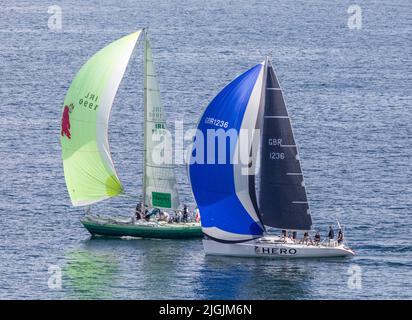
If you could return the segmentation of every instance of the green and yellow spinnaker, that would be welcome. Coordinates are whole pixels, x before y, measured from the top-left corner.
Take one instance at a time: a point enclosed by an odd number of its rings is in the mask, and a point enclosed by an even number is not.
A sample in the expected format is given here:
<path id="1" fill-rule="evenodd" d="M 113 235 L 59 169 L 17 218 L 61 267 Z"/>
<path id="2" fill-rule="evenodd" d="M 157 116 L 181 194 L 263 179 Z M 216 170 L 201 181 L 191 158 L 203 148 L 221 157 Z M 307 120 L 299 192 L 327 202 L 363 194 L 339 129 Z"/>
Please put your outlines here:
<path id="1" fill-rule="evenodd" d="M 108 141 L 108 123 L 113 101 L 126 68 L 141 31 L 139 30 L 112 43 L 99 51 L 85 63 L 73 80 L 65 98 L 62 115 L 61 142 L 65 180 L 71 200 L 74 206 L 88 205 L 117 195 L 123 192 L 123 188 L 116 173 L 110 152 Z"/>

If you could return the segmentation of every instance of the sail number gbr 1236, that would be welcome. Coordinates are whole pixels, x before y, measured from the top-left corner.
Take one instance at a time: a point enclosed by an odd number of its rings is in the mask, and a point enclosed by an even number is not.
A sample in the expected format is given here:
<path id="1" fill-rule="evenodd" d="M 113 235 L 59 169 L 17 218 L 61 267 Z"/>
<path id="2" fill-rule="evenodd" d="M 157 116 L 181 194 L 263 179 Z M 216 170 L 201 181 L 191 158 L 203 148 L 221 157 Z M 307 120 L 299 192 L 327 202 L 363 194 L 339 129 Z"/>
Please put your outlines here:
<path id="1" fill-rule="evenodd" d="M 205 124 L 215 125 L 214 126 L 227 129 L 230 122 L 219 119 L 216 119 L 212 117 L 206 117 L 204 121 Z"/>

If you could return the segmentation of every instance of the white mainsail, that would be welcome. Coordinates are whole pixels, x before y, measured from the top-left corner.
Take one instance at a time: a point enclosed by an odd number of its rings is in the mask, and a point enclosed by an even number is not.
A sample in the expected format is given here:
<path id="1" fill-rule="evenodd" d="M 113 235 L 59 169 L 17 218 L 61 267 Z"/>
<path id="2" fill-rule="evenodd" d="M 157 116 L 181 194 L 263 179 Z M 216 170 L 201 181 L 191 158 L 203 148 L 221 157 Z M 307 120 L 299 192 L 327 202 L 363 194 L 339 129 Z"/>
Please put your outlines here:
<path id="1" fill-rule="evenodd" d="M 180 204 L 173 164 L 172 159 L 172 144 L 171 135 L 166 129 L 165 117 L 159 89 L 156 78 L 151 49 L 146 30 L 145 32 L 144 49 L 144 111 L 145 115 L 144 120 L 144 162 L 143 185 L 144 205 L 151 207 L 177 209 Z"/>

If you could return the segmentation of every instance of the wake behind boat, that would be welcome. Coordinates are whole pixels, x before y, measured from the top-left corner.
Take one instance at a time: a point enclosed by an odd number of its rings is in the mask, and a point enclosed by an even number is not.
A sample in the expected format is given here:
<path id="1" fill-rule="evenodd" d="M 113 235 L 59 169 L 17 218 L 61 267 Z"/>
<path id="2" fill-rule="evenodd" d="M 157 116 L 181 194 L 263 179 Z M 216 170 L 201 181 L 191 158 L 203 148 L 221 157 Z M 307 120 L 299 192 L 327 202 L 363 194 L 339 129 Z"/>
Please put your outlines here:
<path id="1" fill-rule="evenodd" d="M 64 172 L 67 188 L 73 205 L 86 207 L 109 198 L 124 194 L 124 189 L 117 175 L 109 149 L 108 136 L 109 117 L 115 96 L 139 37 L 144 33 L 144 146 L 142 187 L 143 191 L 141 208 L 146 208 L 142 214 L 132 219 L 102 217 L 98 215 L 88 215 L 81 221 L 92 235 L 117 236 L 128 236 L 156 238 L 186 238 L 202 236 L 199 222 L 187 223 L 175 222 L 170 224 L 157 222 L 146 222 L 146 212 L 155 208 L 176 211 L 181 207 L 173 164 L 154 158 L 156 146 L 167 137 L 166 122 L 155 72 L 152 53 L 146 29 L 142 29 L 110 44 L 98 52 L 84 64 L 73 80 L 65 98 L 62 116 L 61 141 Z M 168 150 L 163 150 L 163 155 L 166 159 Z M 140 217 L 143 221 L 135 221 Z"/>
<path id="2" fill-rule="evenodd" d="M 203 241 L 205 254 L 250 257 L 328 257 L 351 256 L 355 253 L 344 244 L 342 229 L 339 233 L 339 242 L 332 239 L 322 243 L 318 233 L 314 242 L 308 238 L 308 232 L 312 230 L 312 221 L 296 143 L 294 137 L 290 118 L 284 102 L 282 91 L 269 58 L 247 71 L 231 82 L 216 96 L 205 110 L 198 123 L 198 130 L 204 136 L 204 157 L 208 162 L 199 161 L 199 136 L 194 137 L 189 172 L 193 193 L 202 217 L 202 230 L 206 237 Z M 301 231 L 305 237 L 302 241 L 292 240 L 286 237 L 287 231 Z M 267 228 L 283 229 L 284 237 L 270 236 L 267 232 Z M 219 143 L 228 139 L 231 141 L 221 148 L 213 146 L 217 136 L 224 137 Z M 257 164 L 260 164 L 260 182 L 258 195 L 255 186 L 255 179 L 258 172 Z M 223 156 L 215 154 L 214 149 L 222 150 Z M 246 154 L 246 163 L 240 159 Z M 213 130 L 220 134 L 212 135 Z"/>

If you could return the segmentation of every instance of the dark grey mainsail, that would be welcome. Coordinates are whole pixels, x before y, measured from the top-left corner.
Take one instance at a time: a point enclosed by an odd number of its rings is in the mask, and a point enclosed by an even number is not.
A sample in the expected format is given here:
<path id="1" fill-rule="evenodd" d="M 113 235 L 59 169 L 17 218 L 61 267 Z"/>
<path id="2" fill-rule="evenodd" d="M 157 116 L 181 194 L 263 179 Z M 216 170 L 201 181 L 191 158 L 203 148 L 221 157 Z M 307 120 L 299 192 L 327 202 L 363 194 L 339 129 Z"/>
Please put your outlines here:
<path id="1" fill-rule="evenodd" d="M 292 130 L 291 122 L 284 102 L 283 95 L 274 71 L 272 66 L 269 61 L 267 64 L 267 76 L 265 100 L 261 151 L 259 201 L 259 209 L 261 218 L 266 226 L 292 230 L 311 230 L 312 222 L 309 212 L 309 207 L 296 145 Z"/>

